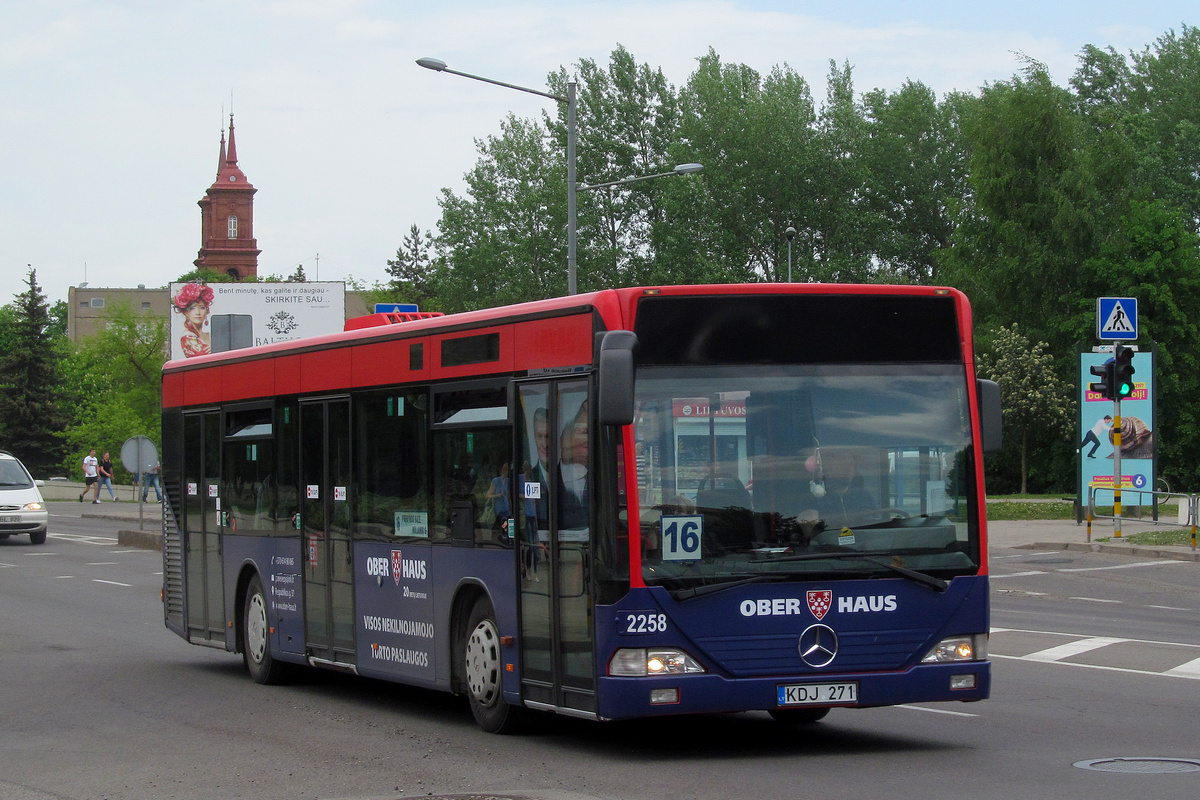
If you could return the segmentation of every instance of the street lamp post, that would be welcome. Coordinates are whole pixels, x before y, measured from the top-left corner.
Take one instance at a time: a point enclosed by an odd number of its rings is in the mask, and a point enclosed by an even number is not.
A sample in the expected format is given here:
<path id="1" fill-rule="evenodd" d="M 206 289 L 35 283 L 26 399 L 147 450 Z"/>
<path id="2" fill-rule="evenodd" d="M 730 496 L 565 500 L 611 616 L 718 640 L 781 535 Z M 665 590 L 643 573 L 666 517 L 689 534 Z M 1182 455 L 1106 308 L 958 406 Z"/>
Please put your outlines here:
<path id="1" fill-rule="evenodd" d="M 694 173 L 703 170 L 703 165 L 696 163 L 687 163 L 677 165 L 670 171 L 650 175 L 631 177 L 590 185 L 585 183 L 578 186 L 578 191 L 588 191 L 654 179 Z"/>
<path id="2" fill-rule="evenodd" d="M 670 171 L 652 175 L 632 177 L 591 185 L 578 183 L 576 178 L 577 106 L 577 81 L 568 81 L 566 97 L 451 69 L 441 59 L 425 57 L 416 61 L 419 66 L 435 71 L 448 73 L 503 87 L 517 90 L 565 103 L 567 107 L 567 218 L 568 256 L 568 294 L 577 294 L 577 191 L 587 191 L 664 177 L 690 174 L 703 170 L 703 165 L 695 163 L 679 164 Z"/>
<path id="3" fill-rule="evenodd" d="M 576 176 L 577 102 L 577 81 L 568 81 L 566 97 L 451 69 L 440 59 L 425 57 L 416 61 L 419 66 L 439 72 L 444 72 L 503 87 L 517 90 L 565 103 L 567 107 L 567 178 L 568 294 L 577 294 L 577 273 L 576 258 L 577 236 Z"/>

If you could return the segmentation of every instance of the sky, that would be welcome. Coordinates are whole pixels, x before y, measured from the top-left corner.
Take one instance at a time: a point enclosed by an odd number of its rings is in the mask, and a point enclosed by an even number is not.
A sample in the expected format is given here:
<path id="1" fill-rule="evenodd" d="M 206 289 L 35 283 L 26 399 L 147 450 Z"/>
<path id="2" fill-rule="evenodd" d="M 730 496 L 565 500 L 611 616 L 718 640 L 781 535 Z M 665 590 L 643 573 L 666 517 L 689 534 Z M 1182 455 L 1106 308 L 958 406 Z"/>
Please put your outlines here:
<path id="1" fill-rule="evenodd" d="M 851 63 L 857 93 L 921 81 L 940 95 L 1010 78 L 1021 69 L 1020 53 L 1046 64 L 1057 83 L 1067 84 L 1084 44 L 1139 52 L 1168 30 L 1199 24 L 1193 3 L 1176 0 L 973 3 L 968 0 L 793 2 L 778 0 L 617 0 L 496 2 L 373 0 L 40 0 L 0 3 L 0 277 L 0 305 L 13 301 L 31 265 L 50 302 L 67 299 L 68 287 L 87 281 L 90 287 L 163 286 L 191 269 L 201 243 L 198 202 L 216 177 L 221 131 L 234 111 L 239 165 L 255 188 L 255 235 L 260 249 L 259 274 L 287 276 L 300 264 L 310 280 L 386 281 L 386 266 L 412 225 L 435 230 L 442 189 L 464 193 L 463 175 L 477 162 L 477 141 L 498 133 L 507 114 L 538 119 L 553 101 L 417 67 L 416 59 L 432 55 L 457 70 L 543 90 L 547 74 L 589 58 L 604 66 L 619 45 L 681 87 L 711 47 L 726 63 L 743 63 L 763 73 L 785 64 L 806 77 L 820 102 L 830 61 Z M 623 176 L 579 176 L 592 182 Z"/>

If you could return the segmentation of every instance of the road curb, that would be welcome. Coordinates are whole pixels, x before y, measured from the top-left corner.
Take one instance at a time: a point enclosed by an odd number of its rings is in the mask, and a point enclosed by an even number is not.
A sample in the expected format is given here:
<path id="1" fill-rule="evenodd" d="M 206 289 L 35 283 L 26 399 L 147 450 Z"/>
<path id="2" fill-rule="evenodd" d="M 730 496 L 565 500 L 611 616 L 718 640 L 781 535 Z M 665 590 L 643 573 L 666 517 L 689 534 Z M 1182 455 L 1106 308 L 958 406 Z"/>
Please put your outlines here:
<path id="1" fill-rule="evenodd" d="M 1039 542 L 1029 544 L 1017 545 L 1013 549 L 1063 550 L 1079 552 L 1093 552 L 1195 562 L 1200 562 L 1200 551 L 1179 548 L 1171 549 L 1149 546 L 1118 544 L 1099 542 L 1088 543 L 1082 542 Z"/>

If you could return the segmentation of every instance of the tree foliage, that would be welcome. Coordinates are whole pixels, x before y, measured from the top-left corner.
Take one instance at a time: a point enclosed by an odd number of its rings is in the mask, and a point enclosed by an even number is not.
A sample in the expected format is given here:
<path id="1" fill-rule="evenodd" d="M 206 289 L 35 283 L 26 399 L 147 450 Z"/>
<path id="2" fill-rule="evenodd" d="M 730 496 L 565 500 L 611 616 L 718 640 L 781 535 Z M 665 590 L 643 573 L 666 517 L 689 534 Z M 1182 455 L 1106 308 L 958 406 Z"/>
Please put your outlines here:
<path id="1" fill-rule="evenodd" d="M 20 458 L 31 472 L 41 478 L 61 453 L 61 437 L 66 421 L 60 403 L 61 397 L 58 364 L 62 353 L 57 346 L 46 297 L 37 282 L 36 270 L 30 268 L 25 281 L 27 290 L 17 295 L 14 304 L 6 307 L 0 318 L 0 341 L 4 348 L 0 353 L 0 446 Z"/>
<path id="2" fill-rule="evenodd" d="M 990 351 L 980 354 L 977 367 L 980 376 L 996 381 L 1000 387 L 1003 420 L 1006 432 L 1006 449 L 1016 451 L 1019 468 L 1019 492 L 1028 492 L 1029 454 L 1032 440 L 1059 437 L 1066 431 L 1070 417 L 1070 385 L 1057 376 L 1053 357 L 1045 342 L 1033 342 L 1020 331 L 1018 322 L 1008 327 L 1003 326 L 993 333 Z"/>
<path id="3" fill-rule="evenodd" d="M 897 88 L 857 92 L 850 63 L 830 62 L 823 102 L 815 102 L 807 80 L 784 63 L 764 74 L 708 51 L 678 89 L 658 70 L 619 46 L 605 66 L 588 59 L 548 75 L 548 90 L 563 95 L 571 75 L 579 82 L 578 180 L 590 184 L 669 171 L 678 163 L 703 163 L 701 174 L 579 192 L 578 265 L 580 291 L 619 285 L 780 281 L 791 275 L 797 281 L 932 283 L 959 287 L 971 297 L 982 362 L 995 364 L 1017 333 L 1058 356 L 1045 371 L 1060 387 L 1076 383 L 1075 347 L 1093 337 L 1096 296 L 1139 296 L 1144 331 L 1158 343 L 1159 469 L 1184 482 L 1200 470 L 1200 415 L 1189 410 L 1197 392 L 1200 244 L 1200 30 L 1186 25 L 1133 54 L 1089 44 L 1079 55 L 1078 69 L 1066 87 L 1054 84 L 1045 66 L 1023 55 L 1015 75 L 988 83 L 976 93 L 939 96 L 914 78 Z M 444 189 L 437 231 L 423 234 L 414 227 L 388 266 L 395 292 L 442 310 L 454 311 L 564 294 L 566 282 L 566 108 L 560 103 L 537 120 L 507 119 L 499 135 L 479 142 L 479 157 L 462 196 Z M 1003 480 L 1061 491 L 1074 484 L 1074 433 L 1058 423 L 997 460 Z M 1061 418 L 1054 391 L 1022 395 L 1044 398 L 1049 418 Z M 783 231 L 796 228 L 790 247 Z"/>
<path id="4" fill-rule="evenodd" d="M 66 456 L 61 465 L 71 477 L 79 478 L 79 462 L 90 448 L 114 453 L 114 465 L 122 444 L 132 436 L 143 435 L 160 445 L 161 393 L 161 369 L 168 356 L 169 320 L 135 310 L 127 303 L 116 303 L 108 309 L 101 328 L 64 361 L 62 373 L 74 420 L 66 435 Z"/>

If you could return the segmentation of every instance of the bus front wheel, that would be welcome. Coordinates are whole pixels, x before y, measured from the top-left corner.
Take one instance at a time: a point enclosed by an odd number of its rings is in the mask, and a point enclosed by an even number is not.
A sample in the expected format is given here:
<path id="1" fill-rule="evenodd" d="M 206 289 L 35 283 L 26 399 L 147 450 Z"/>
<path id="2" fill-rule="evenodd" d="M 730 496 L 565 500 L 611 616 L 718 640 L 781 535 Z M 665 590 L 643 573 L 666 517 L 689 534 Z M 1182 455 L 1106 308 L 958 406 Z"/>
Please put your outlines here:
<path id="1" fill-rule="evenodd" d="M 466 638 L 463 649 L 464 657 L 463 668 L 468 697 L 472 713 L 479 727 L 486 732 L 500 734 L 509 733 L 517 728 L 519 709 L 506 702 L 502 695 L 502 661 L 500 637 L 493 608 L 486 599 L 481 598 L 474 603 L 466 628 Z"/>
<path id="2" fill-rule="evenodd" d="M 245 591 L 243 638 L 243 656 L 245 665 L 254 682 L 267 685 L 280 682 L 285 675 L 286 665 L 273 659 L 270 651 L 269 626 L 267 615 L 267 603 L 260 578 L 256 573 L 251 578 Z"/>

